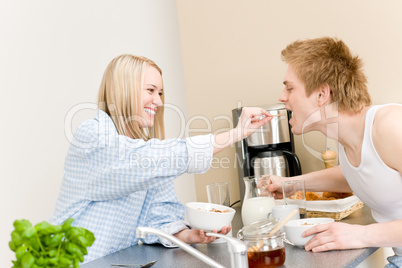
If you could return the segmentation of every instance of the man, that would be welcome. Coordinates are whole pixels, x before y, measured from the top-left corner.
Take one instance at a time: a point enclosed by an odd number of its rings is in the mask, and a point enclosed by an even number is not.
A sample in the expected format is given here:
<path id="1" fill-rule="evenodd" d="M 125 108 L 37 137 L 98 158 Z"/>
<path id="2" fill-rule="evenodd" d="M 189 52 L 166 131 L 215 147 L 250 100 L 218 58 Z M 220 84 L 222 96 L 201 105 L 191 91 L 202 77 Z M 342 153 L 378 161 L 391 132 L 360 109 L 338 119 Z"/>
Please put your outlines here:
<path id="1" fill-rule="evenodd" d="M 269 190 L 278 198 L 282 197 L 280 182 L 291 179 L 301 179 L 305 181 L 306 191 L 354 192 L 365 204 L 371 208 L 373 217 L 378 223 L 365 226 L 347 224 L 338 222 L 314 226 L 305 232 L 304 236 L 316 234 L 305 246 L 306 250 L 316 252 L 332 250 L 371 247 L 393 247 L 396 256 L 390 258 L 387 267 L 397 267 L 402 264 L 402 181 L 402 104 L 391 104 L 379 106 L 371 106 L 371 99 L 367 89 L 367 79 L 363 72 L 361 59 L 353 55 L 343 41 L 332 38 L 319 38 L 293 42 L 282 51 L 282 59 L 289 65 L 284 81 L 285 86 L 279 98 L 293 114 L 289 122 L 293 133 L 299 135 L 312 131 L 319 131 L 328 137 L 339 141 L 339 154 L 340 166 L 290 178 L 272 176 Z"/>

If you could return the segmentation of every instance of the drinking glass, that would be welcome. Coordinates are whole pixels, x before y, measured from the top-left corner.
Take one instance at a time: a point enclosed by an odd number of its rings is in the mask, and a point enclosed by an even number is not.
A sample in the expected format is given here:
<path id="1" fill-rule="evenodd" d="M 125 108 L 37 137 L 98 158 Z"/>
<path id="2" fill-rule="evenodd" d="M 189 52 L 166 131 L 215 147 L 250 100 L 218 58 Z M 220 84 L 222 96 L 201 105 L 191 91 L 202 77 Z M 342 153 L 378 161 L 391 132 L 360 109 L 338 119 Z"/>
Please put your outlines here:
<path id="1" fill-rule="evenodd" d="M 221 205 L 230 206 L 230 202 L 229 183 L 227 182 L 217 182 L 215 183 L 207 184 L 206 186 L 208 201 L 208 203 L 213 203 Z M 226 243 L 226 239 L 216 239 L 213 243 Z M 232 229 L 227 235 L 227 236 L 232 237 Z"/>
<path id="2" fill-rule="evenodd" d="M 303 180 L 292 180 L 283 182 L 282 183 L 283 199 L 286 205 L 290 205 L 294 204 L 299 206 L 300 217 L 301 219 L 306 218 L 306 200 L 305 185 Z"/>
<path id="3" fill-rule="evenodd" d="M 208 203 L 213 203 L 228 206 L 230 206 L 230 204 L 229 183 L 227 182 L 215 182 L 217 183 L 207 184 L 206 186 L 208 199 Z"/>

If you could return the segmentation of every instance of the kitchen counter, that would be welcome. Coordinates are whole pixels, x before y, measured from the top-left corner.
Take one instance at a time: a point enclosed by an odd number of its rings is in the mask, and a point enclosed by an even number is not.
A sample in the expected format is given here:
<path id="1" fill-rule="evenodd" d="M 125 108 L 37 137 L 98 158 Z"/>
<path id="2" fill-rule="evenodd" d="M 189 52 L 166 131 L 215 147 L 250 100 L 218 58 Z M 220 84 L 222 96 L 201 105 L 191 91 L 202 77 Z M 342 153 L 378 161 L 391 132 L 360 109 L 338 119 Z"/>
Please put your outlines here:
<path id="1" fill-rule="evenodd" d="M 109 265 L 113 263 L 120 264 L 143 264 L 157 259 L 157 263 L 152 267 L 172 267 L 179 268 L 183 267 L 200 268 L 208 267 L 208 265 L 194 257 L 180 248 L 166 248 L 158 244 L 154 245 L 136 245 L 82 265 L 83 268 L 93 268 L 112 267 Z M 347 250 L 340 250 L 318 253 L 306 252 L 304 249 L 285 244 L 286 252 L 286 259 L 285 263 L 282 267 L 292 268 L 293 267 L 304 267 L 315 268 L 330 267 L 334 268 L 339 267 L 355 267 L 375 252 L 379 248 L 370 248 Z M 220 243 L 218 244 L 202 244 L 192 245 L 194 247 L 222 265 L 226 267 L 230 267 L 230 261 L 226 243 Z M 356 211 L 340 222 L 366 225 L 374 222 L 369 208 L 365 206 L 361 209 Z M 236 236 L 237 232 L 242 226 L 240 207 L 237 207 L 237 212 L 232 223 L 233 231 L 233 235 Z"/>

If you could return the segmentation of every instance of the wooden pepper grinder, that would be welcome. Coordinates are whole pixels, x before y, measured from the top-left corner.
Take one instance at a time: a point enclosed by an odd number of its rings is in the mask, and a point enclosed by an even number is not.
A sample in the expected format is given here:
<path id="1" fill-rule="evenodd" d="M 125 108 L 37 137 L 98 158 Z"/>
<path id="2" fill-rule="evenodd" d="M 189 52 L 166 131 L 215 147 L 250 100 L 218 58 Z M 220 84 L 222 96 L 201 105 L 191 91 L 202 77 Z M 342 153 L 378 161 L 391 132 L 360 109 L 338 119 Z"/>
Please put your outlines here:
<path id="1" fill-rule="evenodd" d="M 324 161 L 325 165 L 325 168 L 330 168 L 335 166 L 335 163 L 337 155 L 336 152 L 330 150 L 330 147 L 327 147 L 325 152 L 322 153 L 321 156 Z"/>

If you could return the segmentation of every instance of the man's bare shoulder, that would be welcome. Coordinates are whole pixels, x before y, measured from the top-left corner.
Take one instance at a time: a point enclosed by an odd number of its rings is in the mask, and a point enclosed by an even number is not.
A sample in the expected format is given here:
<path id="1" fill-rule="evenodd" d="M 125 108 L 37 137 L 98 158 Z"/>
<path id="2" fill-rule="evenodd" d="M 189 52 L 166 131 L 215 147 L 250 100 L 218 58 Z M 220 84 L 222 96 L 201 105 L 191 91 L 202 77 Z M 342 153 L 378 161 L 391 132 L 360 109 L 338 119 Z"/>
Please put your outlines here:
<path id="1" fill-rule="evenodd" d="M 402 120 L 401 115 L 402 117 L 402 104 L 400 105 L 395 105 L 390 105 L 379 108 L 375 115 L 375 121 L 380 120 L 380 121 L 384 120 L 388 120 L 390 119 L 392 120 L 399 117 L 399 120 Z"/>
<path id="2" fill-rule="evenodd" d="M 372 135 L 374 145 L 378 153 L 385 163 L 389 166 L 401 172 L 402 172 L 402 165 L 400 160 L 402 157 L 402 105 L 389 105 L 381 108 L 376 112 L 373 124 Z"/>

